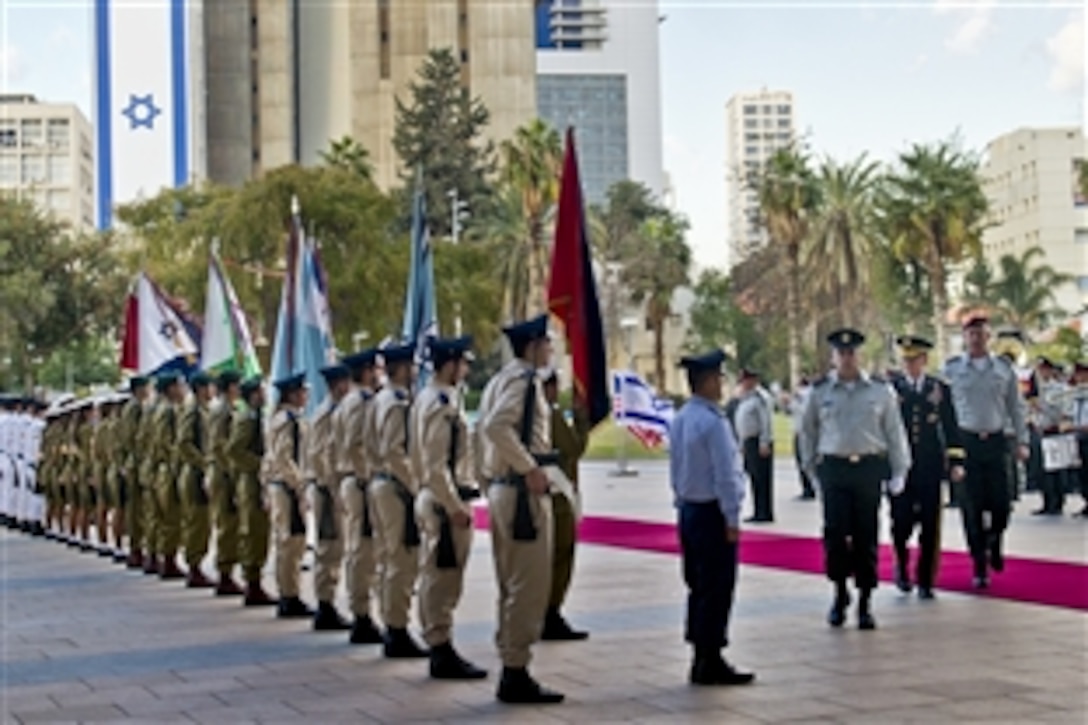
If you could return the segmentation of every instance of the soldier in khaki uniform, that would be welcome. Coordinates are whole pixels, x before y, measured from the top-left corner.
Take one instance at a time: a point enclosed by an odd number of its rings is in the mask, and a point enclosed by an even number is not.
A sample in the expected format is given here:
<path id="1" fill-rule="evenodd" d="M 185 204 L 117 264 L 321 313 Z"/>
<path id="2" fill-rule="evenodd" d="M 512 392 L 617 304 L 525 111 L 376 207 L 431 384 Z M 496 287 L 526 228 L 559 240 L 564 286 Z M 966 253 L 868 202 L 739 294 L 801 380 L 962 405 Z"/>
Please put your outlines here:
<path id="1" fill-rule="evenodd" d="M 181 505 L 178 488 L 180 463 L 177 443 L 179 430 L 182 426 L 181 411 L 185 390 L 180 374 L 176 372 L 165 372 L 160 377 L 157 385 L 163 397 L 152 421 L 152 466 L 158 515 L 157 544 L 156 549 L 161 558 L 159 565 L 159 575 L 162 580 L 172 580 L 186 578 L 177 563 L 177 553 L 180 541 Z"/>
<path id="2" fill-rule="evenodd" d="M 160 528 L 161 516 L 156 483 L 158 471 L 155 448 L 155 420 L 161 407 L 167 404 L 162 395 L 164 378 L 156 377 L 154 384 L 155 394 L 145 399 L 139 419 L 138 427 L 134 435 L 135 449 L 139 458 L 138 477 L 141 485 L 143 502 L 143 539 L 144 543 L 143 564 L 143 574 L 154 576 L 160 573 Z"/>
<path id="3" fill-rule="evenodd" d="M 241 396 L 246 408 L 233 418 L 226 452 L 231 476 L 236 480 L 236 497 L 238 517 L 238 543 L 239 559 L 246 583 L 244 606 L 262 606 L 276 604 L 276 600 L 264 591 L 261 582 L 261 572 L 268 555 L 270 523 L 262 476 L 265 453 L 265 440 L 261 412 L 264 406 L 264 394 L 261 379 L 256 377 L 244 381 L 241 387 Z"/>
<path id="4" fill-rule="evenodd" d="M 416 500 L 416 516 L 421 529 L 422 557 L 418 596 L 419 612 L 426 644 L 430 647 L 430 674 L 432 678 L 461 680 L 486 678 L 487 672 L 462 659 L 452 645 L 453 613 L 461 597 L 465 567 L 472 544 L 473 516 L 469 501 L 479 496 L 476 489 L 460 483 L 469 450 L 466 422 L 461 412 L 458 387 L 466 376 L 471 355 L 471 338 L 431 341 L 430 350 L 435 372 L 431 381 L 419 394 L 411 409 L 410 448 L 420 490 Z"/>
<path id="5" fill-rule="evenodd" d="M 317 527 L 317 542 L 314 571 L 314 587 L 318 605 L 313 625 L 315 631 L 340 631 L 350 629 L 351 625 L 337 613 L 334 602 L 343 556 L 343 536 L 340 530 L 343 511 L 339 493 L 339 479 L 336 474 L 334 416 L 350 387 L 348 368 L 340 363 L 321 369 L 329 393 L 312 415 L 311 432 L 308 441 L 308 462 L 313 485 L 310 489 L 311 503 Z"/>
<path id="6" fill-rule="evenodd" d="M 123 471 L 124 459 L 126 452 L 123 446 L 122 438 L 125 423 L 123 415 L 130 393 L 122 392 L 113 396 L 109 433 L 105 454 L 107 460 L 106 475 L 110 506 L 109 524 L 113 545 L 112 555 L 114 563 L 125 564 L 128 560 L 124 550 L 125 540 L 125 512 L 129 494 Z"/>
<path id="7" fill-rule="evenodd" d="M 114 556 L 114 551 L 110 546 L 110 539 L 114 533 L 112 524 L 119 518 L 116 508 L 116 486 L 113 479 L 116 472 L 112 462 L 119 406 L 123 401 L 114 394 L 108 394 L 99 401 L 99 420 L 95 430 L 93 446 L 93 460 L 95 484 L 98 491 L 98 501 L 96 523 L 98 542 L 98 554 L 104 558 Z M 116 546 L 120 548 L 121 542 L 115 541 Z"/>
<path id="8" fill-rule="evenodd" d="M 344 364 L 350 369 L 352 381 L 351 388 L 337 407 L 333 417 L 335 457 L 335 469 L 340 482 L 340 496 L 344 513 L 343 536 L 346 545 L 345 582 L 354 618 L 349 640 L 351 644 L 379 644 L 384 641 L 371 616 L 371 592 L 375 582 L 376 542 L 368 502 L 367 488 L 370 481 L 374 446 L 370 423 L 372 417 L 377 349 L 369 349 L 344 358 Z"/>
<path id="9" fill-rule="evenodd" d="M 304 494 L 304 453 L 308 434 L 307 425 L 302 413 L 305 406 L 307 394 L 303 375 L 299 374 L 275 382 L 280 395 L 280 402 L 271 422 L 267 444 L 268 492 L 271 503 L 271 525 L 275 543 L 275 570 L 280 596 L 277 614 L 280 618 L 312 617 L 314 613 L 299 597 L 299 579 L 300 565 L 306 544 L 306 531 L 300 499 Z"/>
<path id="10" fill-rule="evenodd" d="M 481 451 L 481 474 L 487 488 L 493 551 L 499 588 L 498 629 L 496 640 L 504 669 L 496 697 L 504 703 L 560 703 L 565 696 L 541 686 L 528 672 L 532 644 L 539 639 L 551 589 L 552 513 L 549 483 L 542 466 L 557 463 L 550 437 L 550 413 L 538 379 L 538 370 L 549 366 L 553 348 L 547 330 L 546 315 L 503 329 L 517 357 L 502 368 L 484 389 L 479 412 L 478 434 Z"/>
<path id="11" fill-rule="evenodd" d="M 241 375 L 234 371 L 226 371 L 218 377 L 217 386 L 220 396 L 217 402 L 211 407 L 208 420 L 208 434 L 207 445 L 208 459 L 207 478 L 212 501 L 212 509 L 216 533 L 217 567 L 219 577 L 216 589 L 216 596 L 235 596 L 243 594 L 243 589 L 233 580 L 233 570 L 238 561 L 238 523 L 237 480 L 231 468 L 230 458 L 227 453 L 233 419 L 239 414 L 239 404 Z"/>
<path id="12" fill-rule="evenodd" d="M 206 372 L 197 372 L 189 379 L 194 398 L 182 408 L 176 435 L 176 445 L 181 466 L 178 478 L 178 497 L 181 503 L 181 539 L 188 570 L 187 588 L 211 588 L 216 585 L 203 574 L 201 564 L 209 548 L 211 518 L 205 468 L 209 457 L 208 435 L 209 407 L 216 390 L 212 379 Z"/>
<path id="13" fill-rule="evenodd" d="M 75 470 L 77 493 L 77 507 L 74 518 L 76 527 L 73 532 L 73 539 L 68 545 L 79 549 L 84 553 L 92 552 L 96 548 L 91 544 L 90 529 L 91 523 L 97 511 L 99 494 L 95 473 L 94 458 L 94 439 L 99 411 L 93 399 L 87 399 L 81 409 L 76 433 L 77 459 Z"/>
<path id="14" fill-rule="evenodd" d="M 126 564 L 128 569 L 141 569 L 143 565 L 143 551 L 145 547 L 144 530 L 144 481 L 140 479 L 141 462 L 145 453 L 137 446 L 137 437 L 146 403 L 150 394 L 149 381 L 146 377 L 136 376 L 129 380 L 130 397 L 122 410 L 116 438 L 116 454 L 119 458 L 120 477 L 124 493 L 123 512 L 124 520 L 123 524 L 129 540 L 129 554 Z"/>
<path id="15" fill-rule="evenodd" d="M 390 658 L 415 658 L 429 656 L 411 637 L 407 629 L 412 592 L 417 578 L 420 541 L 414 506 L 418 485 L 413 473 L 408 448 L 409 390 L 413 380 L 414 345 L 385 348 L 382 352 L 390 384 L 380 391 L 375 399 L 374 427 L 377 443 L 377 452 L 370 498 L 375 525 L 381 543 L 382 563 L 382 617 L 386 628 L 384 654 Z"/>

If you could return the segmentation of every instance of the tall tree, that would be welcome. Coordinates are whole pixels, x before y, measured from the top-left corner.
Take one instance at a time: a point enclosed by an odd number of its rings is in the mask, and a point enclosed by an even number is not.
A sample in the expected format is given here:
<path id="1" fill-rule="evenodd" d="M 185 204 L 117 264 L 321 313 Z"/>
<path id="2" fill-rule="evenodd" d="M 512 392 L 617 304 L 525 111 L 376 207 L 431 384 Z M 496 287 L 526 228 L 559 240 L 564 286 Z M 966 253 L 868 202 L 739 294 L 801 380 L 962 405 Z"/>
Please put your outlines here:
<path id="1" fill-rule="evenodd" d="M 418 79 L 409 85 L 407 102 L 397 97 L 393 144 L 401 163 L 401 178 L 407 188 L 414 184 L 417 169 L 422 167 L 427 198 L 427 219 L 433 238 L 448 237 L 451 233 L 451 191 L 475 214 L 480 214 L 487 204 L 490 193 L 490 181 L 495 168 L 493 144 L 480 138 L 491 117 L 480 98 L 473 98 L 462 80 L 461 67 L 450 48 L 431 50 L 419 69 Z"/>
<path id="2" fill-rule="evenodd" d="M 713 348 L 725 348 L 735 342 L 734 320 L 737 309 L 733 299 L 731 280 L 725 272 L 713 268 L 702 271 L 693 289 L 694 298 L 690 311 L 690 326 L 686 343 L 689 351 L 698 352 Z"/>
<path id="3" fill-rule="evenodd" d="M 332 140 L 328 149 L 319 153 L 323 163 L 349 171 L 366 180 L 373 180 L 373 169 L 368 150 L 351 136 L 345 136 L 339 139 Z"/>
<path id="4" fill-rule="evenodd" d="M 1055 290 L 1074 279 L 1071 275 L 1059 272 L 1041 261 L 1046 255 L 1041 247 L 1035 246 L 1026 250 L 1020 255 L 1004 255 L 999 260 L 1000 275 L 992 287 L 999 317 L 1007 324 L 1026 331 L 1042 330 L 1053 319 L 1062 315 L 1063 311 L 1057 308 Z"/>
<path id="5" fill-rule="evenodd" d="M 791 147 L 777 150 L 769 160 L 763 170 L 750 181 L 757 191 L 762 222 L 773 244 L 779 249 L 785 262 L 787 277 L 787 322 L 789 330 L 789 369 L 790 385 L 796 385 L 801 376 L 802 356 L 802 337 L 805 321 L 802 316 L 801 264 L 803 251 L 820 208 L 821 200 L 821 188 L 815 175 L 811 170 L 809 156 L 798 148 Z"/>
<path id="6" fill-rule="evenodd" d="M 932 322 L 939 354 L 947 353 L 945 317 L 948 310 L 948 265 L 980 253 L 981 239 L 988 204 L 981 188 L 978 159 L 974 155 L 964 152 L 952 141 L 927 145 L 916 145 L 899 156 L 897 168 L 887 177 L 879 202 L 884 230 L 900 258 L 915 260 L 928 274 L 933 305 Z"/>
<path id="7" fill-rule="evenodd" d="M 623 280 L 630 292 L 632 302 L 643 306 L 646 324 L 653 334 L 654 346 L 655 376 L 652 383 L 661 390 L 665 391 L 664 338 L 666 325 L 673 314 L 672 299 L 677 289 L 688 284 L 692 259 L 691 250 L 685 238 L 688 227 L 686 219 L 667 211 L 662 211 L 643 223 L 640 233 L 643 248 L 623 268 Z"/>
<path id="8" fill-rule="evenodd" d="M 985 256 L 980 255 L 975 257 L 964 275 L 962 301 L 964 305 L 971 307 L 978 307 L 991 308 L 997 306 L 997 295 L 995 287 L 996 279 L 994 271 Z"/>
<path id="9" fill-rule="evenodd" d="M 527 319 L 530 300 L 530 248 L 524 241 L 524 229 L 521 198 L 513 188 L 507 187 L 500 190 L 496 203 L 491 205 L 487 214 L 474 219 L 467 231 L 467 239 L 470 244 L 478 244 L 490 252 L 493 263 L 493 272 L 500 284 L 501 294 L 501 321 L 507 321 Z"/>

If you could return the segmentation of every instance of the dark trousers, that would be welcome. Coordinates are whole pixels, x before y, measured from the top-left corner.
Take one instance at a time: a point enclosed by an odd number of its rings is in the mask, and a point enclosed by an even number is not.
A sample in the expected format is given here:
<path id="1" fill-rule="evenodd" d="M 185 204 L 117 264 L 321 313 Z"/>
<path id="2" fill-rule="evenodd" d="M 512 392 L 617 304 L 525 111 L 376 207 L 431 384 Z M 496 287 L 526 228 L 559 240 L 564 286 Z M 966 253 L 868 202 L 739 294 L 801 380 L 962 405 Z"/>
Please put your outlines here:
<path id="1" fill-rule="evenodd" d="M 685 639 L 692 644 L 697 653 L 715 653 L 728 644 L 728 627 L 735 587 L 737 567 L 737 544 L 726 541 L 726 522 L 717 502 L 703 503 L 681 503 L 679 510 L 679 530 L 682 553 L 683 576 L 689 591 L 688 597 Z"/>
<path id="2" fill-rule="evenodd" d="M 878 515 L 882 481 L 888 477 L 888 466 L 886 460 L 878 457 L 866 457 L 855 463 L 837 459 L 824 459 L 818 466 L 818 478 L 821 484 L 824 520 L 824 542 L 827 578 L 841 584 L 852 574 L 859 590 L 875 589 L 878 581 L 877 564 Z"/>
<path id="3" fill-rule="evenodd" d="M 753 515 L 756 520 L 763 521 L 773 521 L 773 455 L 764 457 L 759 454 L 759 437 L 749 437 L 743 443 L 743 455 L 745 470 L 750 479 L 751 483 L 754 507 Z"/>
<path id="4" fill-rule="evenodd" d="M 966 474 L 961 510 L 968 546 L 977 569 L 985 568 L 987 550 L 1000 548 L 1002 535 L 1008 524 L 1010 508 L 1010 490 L 1006 467 L 1009 445 L 1003 435 L 991 435 L 984 440 L 977 435 L 964 432 L 966 459 L 965 464 Z M 984 527 L 984 512 L 990 512 L 990 524 L 988 529 Z"/>
<path id="5" fill-rule="evenodd" d="M 916 526 L 920 527 L 919 542 L 919 556 L 916 572 L 916 580 L 919 586 L 931 588 L 934 584 L 940 520 L 942 514 L 941 503 L 941 481 L 943 477 L 943 465 L 920 465 L 916 461 L 908 476 L 904 492 L 898 496 L 890 496 L 893 540 L 900 572 L 905 574 L 909 566 L 909 556 L 907 544 Z"/>
<path id="6" fill-rule="evenodd" d="M 1067 470 L 1045 471 L 1041 474 L 1041 491 L 1043 499 L 1043 510 L 1049 513 L 1059 513 L 1063 510 L 1067 483 Z"/>
<path id="7" fill-rule="evenodd" d="M 802 495 L 809 498 L 815 497 L 815 491 L 810 478 L 801 465 L 800 450 L 800 438 L 799 434 L 795 434 L 793 443 L 795 460 L 799 474 L 802 487 Z"/>

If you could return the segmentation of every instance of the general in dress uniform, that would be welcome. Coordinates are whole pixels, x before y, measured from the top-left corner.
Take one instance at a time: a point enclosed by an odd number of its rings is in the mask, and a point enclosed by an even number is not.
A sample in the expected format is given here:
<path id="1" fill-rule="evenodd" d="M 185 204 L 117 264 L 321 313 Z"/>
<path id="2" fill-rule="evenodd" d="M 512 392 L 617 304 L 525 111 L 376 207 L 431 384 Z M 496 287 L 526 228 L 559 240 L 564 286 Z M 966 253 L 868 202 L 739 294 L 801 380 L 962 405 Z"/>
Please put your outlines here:
<path id="1" fill-rule="evenodd" d="M 375 436 L 372 428 L 374 388 L 376 381 L 377 348 L 372 348 L 345 357 L 344 363 L 351 372 L 351 388 L 334 412 L 335 469 L 340 482 L 340 496 L 344 515 L 343 534 L 346 550 L 344 573 L 346 589 L 354 618 L 349 639 L 350 644 L 380 644 L 384 641 L 371 616 L 371 605 L 377 561 L 377 538 L 374 532 L 367 491 L 370 483 L 375 455 Z"/>
<path id="2" fill-rule="evenodd" d="M 892 532 L 897 564 L 896 584 L 901 591 L 908 592 L 913 588 L 909 572 L 910 557 L 907 544 L 916 526 L 920 528 L 919 543 L 920 552 L 915 574 L 920 599 L 933 599 L 942 514 L 941 488 L 946 476 L 957 483 L 964 476 L 964 451 L 952 404 L 951 392 L 946 382 L 925 373 L 929 352 L 933 347 L 932 343 L 920 337 L 903 336 L 896 339 L 906 370 L 891 381 L 899 397 L 900 411 L 910 439 L 912 464 L 903 493 L 890 497 Z"/>
<path id="3" fill-rule="evenodd" d="M 503 669 L 496 697 L 504 703 L 552 704 L 561 702 L 565 696 L 540 685 L 528 672 L 532 644 L 540 638 L 551 586 L 552 528 L 550 485 L 543 467 L 558 462 L 551 442 L 549 409 L 541 389 L 539 371 L 551 365 L 552 345 L 547 330 L 547 316 L 542 316 L 503 329 L 515 355 L 487 384 L 481 399 L 477 432 L 481 466 L 480 473 L 488 499 L 494 564 L 499 587 L 497 644 Z"/>
<path id="4" fill-rule="evenodd" d="M 206 470 L 210 454 L 209 437 L 209 408 L 215 393 L 214 379 L 206 372 L 197 372 L 189 379 L 193 394 L 192 400 L 182 407 L 176 440 L 180 468 L 178 476 L 178 496 L 181 502 L 181 538 L 188 570 L 187 583 L 188 588 L 214 588 L 215 584 L 204 575 L 200 565 L 208 552 L 211 529 L 211 513 Z"/>
<path id="5" fill-rule="evenodd" d="M 760 375 L 751 369 L 742 369 L 740 373 L 740 393 L 734 417 L 735 429 L 741 448 L 745 470 L 750 480 L 753 496 L 754 510 L 747 522 L 758 523 L 770 523 L 774 521 L 773 508 L 773 408 L 760 386 Z"/>
<path id="6" fill-rule="evenodd" d="M 418 573 L 420 536 L 415 516 L 415 499 L 419 485 L 413 472 L 409 452 L 409 421 L 415 345 L 406 345 L 386 348 L 381 351 L 390 383 L 377 394 L 374 403 L 373 431 L 376 439 L 374 478 L 371 484 L 370 499 L 375 531 L 380 539 L 381 567 L 382 618 L 385 625 L 384 655 L 390 658 L 424 658 L 430 656 L 412 638 L 407 629 L 412 595 Z"/>
<path id="7" fill-rule="evenodd" d="M 943 374 L 951 388 L 953 403 L 966 454 L 966 474 L 963 499 L 960 504 L 967 542 L 974 564 L 973 586 L 981 589 L 989 586 L 989 568 L 999 572 L 1004 569 L 1003 536 L 1009 520 L 1012 492 L 1008 483 L 1006 426 L 1010 426 L 1014 432 L 1016 458 L 1024 462 L 1028 457 L 1028 434 L 1016 370 L 1009 361 L 988 351 L 989 323 L 986 317 L 972 316 L 964 322 L 966 353 L 953 357 L 945 363 Z M 986 527 L 984 514 L 988 512 L 990 516 Z"/>
<path id="8" fill-rule="evenodd" d="M 694 654 L 689 680 L 694 685 L 740 685 L 750 683 L 755 675 L 737 671 L 722 657 L 721 650 L 728 645 L 728 631 L 736 581 L 740 510 L 745 494 L 746 479 L 735 433 L 720 407 L 725 356 L 720 350 L 702 356 L 682 358 L 681 364 L 686 370 L 692 396 L 677 414 L 670 428 L 670 480 L 678 514 L 684 579 L 689 591 L 688 595 L 685 639 L 693 646 Z"/>
<path id="9" fill-rule="evenodd" d="M 859 592 L 858 625 L 861 630 L 872 630 L 877 626 L 870 607 L 871 591 L 877 587 L 878 514 L 883 484 L 894 497 L 902 494 L 912 458 L 895 392 L 885 380 L 870 376 L 860 369 L 856 352 L 866 338 L 854 329 L 841 329 L 827 337 L 833 349 L 834 370 L 815 384 L 804 413 L 801 441 L 803 463 L 822 491 L 826 575 L 837 587 L 827 622 L 834 627 L 842 627 L 850 600 L 846 581 L 852 573 Z"/>
<path id="10" fill-rule="evenodd" d="M 239 559 L 239 525 L 237 476 L 233 472 L 228 448 L 233 420 L 244 412 L 241 408 L 241 374 L 235 371 L 225 371 L 219 375 L 216 384 L 219 394 L 218 398 L 210 408 L 208 419 L 207 458 L 207 479 L 211 502 L 212 519 L 216 534 L 216 568 L 219 574 L 215 592 L 217 596 L 238 596 L 244 593 L 232 576 Z"/>
<path id="11" fill-rule="evenodd" d="M 473 515 L 469 502 L 480 494 L 467 480 L 470 447 L 466 422 L 461 411 L 459 387 L 467 373 L 471 354 L 471 338 L 432 340 L 429 346 L 435 374 L 413 402 L 410 425 L 410 450 L 420 488 L 415 504 L 421 535 L 421 558 L 418 597 L 418 604 L 424 639 L 430 650 L 429 676 L 436 679 L 468 680 L 486 678 L 486 672 L 463 659 L 452 644 L 453 614 L 462 594 L 464 573 L 472 543 Z"/>

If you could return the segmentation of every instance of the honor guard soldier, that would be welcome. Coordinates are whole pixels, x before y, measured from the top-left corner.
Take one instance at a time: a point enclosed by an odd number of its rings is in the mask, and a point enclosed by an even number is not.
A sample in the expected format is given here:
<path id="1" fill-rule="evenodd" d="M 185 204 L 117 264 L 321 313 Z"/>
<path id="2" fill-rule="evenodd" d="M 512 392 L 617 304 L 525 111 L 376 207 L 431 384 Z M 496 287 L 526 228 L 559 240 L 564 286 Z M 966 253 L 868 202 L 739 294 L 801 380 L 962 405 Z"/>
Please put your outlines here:
<path id="1" fill-rule="evenodd" d="M 343 361 L 351 373 L 351 388 L 334 412 L 335 469 L 339 477 L 341 502 L 344 514 L 343 535 L 346 548 L 345 584 L 354 618 L 349 639 L 350 644 L 380 644 L 384 641 L 371 616 L 371 597 L 374 584 L 377 550 L 367 491 L 372 473 L 374 438 L 371 423 L 376 375 L 377 349 L 369 349 L 346 357 Z"/>
<path id="2" fill-rule="evenodd" d="M 1006 465 L 1007 444 L 1005 431 L 1010 422 L 1015 435 L 1017 457 L 1021 462 L 1028 458 L 1028 434 L 1024 418 L 1024 406 L 1019 390 L 1017 372 L 1004 357 L 991 355 L 987 349 L 990 334 L 988 318 L 973 315 L 963 324 L 966 353 L 949 359 L 944 367 L 943 373 L 951 388 L 953 403 L 966 454 L 966 473 L 963 499 L 960 504 L 967 542 L 974 564 L 974 587 L 981 589 L 989 586 L 989 568 L 999 572 L 1004 568 L 1002 539 L 1009 520 L 1011 491 L 1008 481 Z M 984 513 L 990 513 L 988 528 L 984 526 Z"/>
<path id="3" fill-rule="evenodd" d="M 158 575 L 160 569 L 159 544 L 161 514 L 156 485 L 157 475 L 157 466 L 154 437 L 155 433 L 155 420 L 161 407 L 167 404 L 162 392 L 165 376 L 156 376 L 154 383 L 154 395 L 147 398 L 141 415 L 135 443 L 135 449 L 141 458 L 139 476 L 143 490 L 144 536 L 145 548 L 143 560 L 143 573 L 150 576 Z"/>
<path id="4" fill-rule="evenodd" d="M 390 383 L 375 396 L 374 429 L 376 440 L 375 478 L 371 485 L 370 498 L 375 525 L 381 543 L 382 617 L 386 627 L 384 653 L 388 658 L 421 658 L 429 656 L 411 637 L 407 629 L 411 599 L 417 576 L 420 538 L 415 515 L 415 496 L 418 490 L 409 455 L 409 434 L 410 388 L 413 383 L 414 345 L 385 348 L 382 353 Z"/>
<path id="5" fill-rule="evenodd" d="M 233 572 L 239 561 L 239 522 L 237 490 L 237 478 L 233 471 L 228 449 L 233 422 L 237 416 L 245 414 L 241 409 L 241 374 L 236 371 L 225 371 L 219 375 L 216 384 L 219 395 L 218 400 L 211 406 L 208 419 L 207 458 L 207 478 L 211 501 L 212 516 L 216 534 L 216 567 L 219 574 L 215 594 L 221 597 L 243 595 L 243 589 L 234 581 Z"/>
<path id="6" fill-rule="evenodd" d="M 473 513 L 469 502 L 479 495 L 477 489 L 464 483 L 469 449 L 466 424 L 461 409 L 459 387 L 467 373 L 471 354 L 471 337 L 431 341 L 429 347 L 435 374 L 413 403 L 410 418 L 410 450 L 420 489 L 414 508 L 421 531 L 421 566 L 418 594 L 418 604 L 424 639 L 430 650 L 430 677 L 437 679 L 467 680 L 485 678 L 488 673 L 463 659 L 452 645 L 453 613 L 461 597 L 464 573 L 472 542 Z"/>
<path id="7" fill-rule="evenodd" d="M 541 686 L 528 672 L 532 644 L 540 638 L 550 590 L 553 523 L 549 480 L 543 466 L 555 465 L 559 459 L 552 448 L 548 404 L 542 393 L 538 371 L 551 365 L 552 345 L 547 329 L 546 315 L 504 329 L 516 359 L 510 361 L 489 381 L 482 395 L 477 432 L 481 454 L 481 471 L 488 499 L 493 553 L 499 589 L 497 646 L 504 667 L 496 696 L 501 702 L 515 704 L 552 704 L 562 702 L 565 696 Z"/>
<path id="8" fill-rule="evenodd" d="M 87 398 L 82 404 L 76 433 L 77 457 L 76 475 L 78 494 L 78 506 L 75 518 L 76 524 L 74 539 L 69 545 L 86 553 L 94 551 L 90 536 L 91 523 L 97 511 L 99 495 L 95 474 L 94 455 L 94 436 L 99 414 L 96 402 L 93 398 Z"/>
<path id="9" fill-rule="evenodd" d="M 806 468 L 822 492 L 827 577 L 835 584 L 836 592 L 827 620 L 832 627 L 842 627 L 850 600 L 846 581 L 852 573 L 859 592 L 858 625 L 863 631 L 877 628 L 870 609 L 871 591 L 877 587 L 878 517 L 882 485 L 886 483 L 889 494 L 898 496 L 903 493 L 911 456 L 896 396 L 890 385 L 882 379 L 868 376 L 859 366 L 857 351 L 866 338 L 854 329 L 840 329 L 827 338 L 833 349 L 833 372 L 815 384 L 803 416 L 802 457 Z"/>
<path id="10" fill-rule="evenodd" d="M 56 538 L 54 529 L 55 513 L 57 505 L 56 477 L 57 463 L 59 452 L 60 407 L 56 401 L 45 412 L 45 426 L 42 436 L 42 447 L 38 470 L 39 482 L 43 489 L 45 497 L 45 506 L 43 520 L 45 538 L 52 540 Z"/>
<path id="11" fill-rule="evenodd" d="M 724 353 L 719 350 L 700 356 L 682 358 L 680 365 L 686 370 L 691 396 L 677 414 L 670 428 L 670 479 L 677 511 L 685 584 L 689 590 L 685 634 L 694 651 L 689 680 L 692 685 L 743 685 L 754 681 L 754 674 L 737 671 L 723 659 L 721 652 L 728 644 L 728 629 L 736 582 L 740 510 L 745 494 L 746 481 L 734 431 L 721 409 Z"/>
<path id="12" fill-rule="evenodd" d="M 1088 362 L 1076 362 L 1073 370 L 1072 389 L 1070 393 L 1070 410 L 1071 430 L 1077 435 L 1080 463 L 1079 473 L 1078 471 L 1080 492 L 1084 502 L 1084 506 L 1079 516 L 1088 519 Z"/>
<path id="13" fill-rule="evenodd" d="M 313 624 L 315 631 L 340 631 L 349 629 L 351 625 L 343 619 L 337 611 L 334 602 L 343 556 L 343 537 L 341 532 L 342 506 L 339 494 L 339 481 L 336 475 L 335 462 L 336 441 L 333 416 L 350 388 L 350 370 L 343 363 L 324 367 L 321 371 L 329 393 L 312 415 L 308 460 L 313 483 L 310 489 L 312 510 L 317 527 L 317 540 L 314 571 L 314 586 L 318 605 Z"/>
<path id="14" fill-rule="evenodd" d="M 0 523 L 10 528 L 15 524 L 15 517 L 11 509 L 11 502 L 15 476 L 13 460 L 10 454 L 10 440 L 9 427 L 15 405 L 13 398 L 6 396 L 0 396 Z"/>
<path id="15" fill-rule="evenodd" d="M 144 488 L 148 483 L 141 478 L 141 462 L 146 452 L 138 447 L 138 435 L 145 410 L 150 394 L 149 380 L 142 376 L 134 376 L 129 381 L 130 396 L 122 410 L 117 437 L 120 471 L 124 493 L 124 527 L 128 538 L 129 552 L 126 566 L 130 569 L 141 569 L 144 564 L 143 551 L 145 547 L 144 510 L 145 501 Z"/>
<path id="16" fill-rule="evenodd" d="M 246 584 L 243 604 L 248 607 L 274 605 L 278 602 L 264 591 L 261 581 L 261 573 L 268 555 L 270 522 L 264 484 L 268 479 L 262 477 L 265 460 L 265 436 L 261 414 L 266 402 L 260 377 L 251 377 L 241 384 L 240 393 L 244 408 L 232 420 L 226 455 L 229 462 L 229 473 L 235 484 L 235 499 L 237 510 L 238 557 Z"/>
<path id="17" fill-rule="evenodd" d="M 99 501 L 96 527 L 98 531 L 98 555 L 104 558 L 114 556 L 114 552 L 109 543 L 113 535 L 113 524 L 119 517 L 116 507 L 116 486 L 114 482 L 116 471 L 112 463 L 113 452 L 120 407 L 124 400 L 113 393 L 101 397 L 99 406 L 100 414 L 94 441 L 94 455 L 95 473 L 99 494 Z M 115 540 L 115 544 L 120 548 L 120 543 Z"/>
<path id="18" fill-rule="evenodd" d="M 210 453 L 209 440 L 209 408 L 215 393 L 214 380 L 207 372 L 197 372 L 189 379 L 194 398 L 181 410 L 176 441 L 180 465 L 178 487 L 181 504 L 181 520 L 182 544 L 188 569 L 187 588 L 214 588 L 215 584 L 204 575 L 200 567 L 209 549 L 211 518 L 206 469 Z"/>
<path id="19" fill-rule="evenodd" d="M 1066 412 L 1067 408 L 1066 399 L 1070 388 L 1059 366 L 1043 355 L 1037 359 L 1036 376 L 1038 391 L 1031 417 L 1040 437 L 1039 448 L 1040 472 L 1037 478 L 1044 504 L 1032 515 L 1060 516 L 1063 512 L 1066 487 L 1067 468 L 1050 466 L 1042 452 L 1042 440 L 1065 434 Z"/>
<path id="20" fill-rule="evenodd" d="M 271 503 L 271 524 L 275 545 L 275 573 L 280 595 L 277 616 L 281 618 L 310 618 L 314 613 L 299 597 L 300 564 L 306 545 L 306 530 L 300 498 L 305 494 L 304 458 L 309 431 L 303 415 L 308 392 L 303 373 L 279 380 L 275 384 L 280 396 L 278 406 L 271 422 L 267 449 L 269 476 L 268 492 Z"/>
<path id="21" fill-rule="evenodd" d="M 48 407 L 43 400 L 35 400 L 32 404 L 29 434 L 27 468 L 32 502 L 29 511 L 31 523 L 31 535 L 38 537 L 45 537 L 45 488 L 40 469 L 43 462 L 44 435 L 46 423 L 45 412 Z"/>
<path id="22" fill-rule="evenodd" d="M 181 374 L 177 372 L 167 372 L 160 375 L 159 388 L 162 398 L 152 422 L 153 432 L 153 465 L 158 514 L 157 549 L 161 557 L 159 575 L 162 580 L 184 579 L 185 575 L 177 565 L 177 552 L 181 542 L 181 529 L 182 505 L 178 485 L 181 466 L 178 444 L 179 434 L 182 430 L 183 403 L 186 393 Z"/>
<path id="23" fill-rule="evenodd" d="M 774 521 L 773 510 L 773 440 L 772 405 L 761 390 L 759 373 L 743 368 L 740 373 L 740 386 L 741 392 L 735 416 L 735 431 L 740 442 L 745 470 L 751 482 L 754 507 L 753 515 L 745 522 L 758 523 L 770 523 Z"/>
<path id="24" fill-rule="evenodd" d="M 951 391 L 945 382 L 925 373 L 929 352 L 933 347 L 932 343 L 920 337 L 900 336 L 897 341 L 904 364 L 904 372 L 892 381 L 899 398 L 900 411 L 909 436 L 912 462 L 903 493 L 890 498 L 893 540 L 897 564 L 896 586 L 905 593 L 912 590 L 907 544 L 916 526 L 920 527 L 919 546 L 920 550 L 916 573 L 919 598 L 929 600 L 934 598 L 933 588 L 935 583 L 942 511 L 941 487 L 947 473 L 951 482 L 960 482 L 964 475 L 964 451 L 952 404 Z"/>

